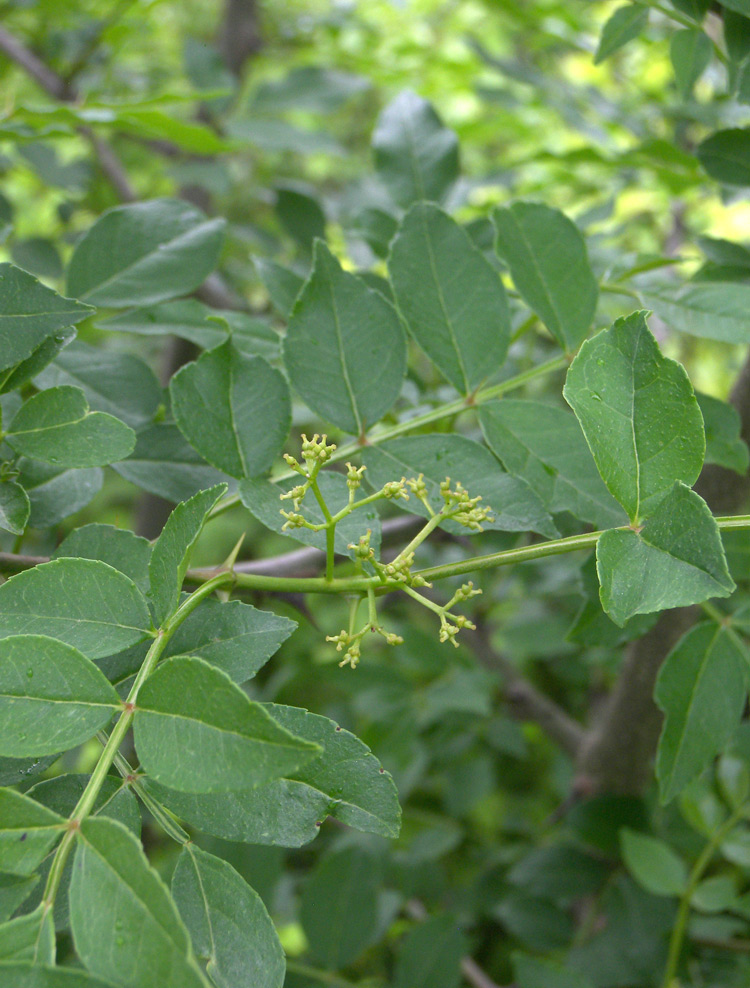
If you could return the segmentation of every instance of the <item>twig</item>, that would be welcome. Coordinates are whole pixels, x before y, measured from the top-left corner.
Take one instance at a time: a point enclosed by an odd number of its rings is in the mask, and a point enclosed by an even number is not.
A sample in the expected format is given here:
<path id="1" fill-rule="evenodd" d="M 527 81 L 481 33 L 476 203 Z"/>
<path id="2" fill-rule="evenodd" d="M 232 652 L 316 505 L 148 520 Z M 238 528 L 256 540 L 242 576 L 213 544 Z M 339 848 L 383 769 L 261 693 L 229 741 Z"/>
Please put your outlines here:
<path id="1" fill-rule="evenodd" d="M 47 92 L 59 101 L 70 102 L 76 98 L 75 90 L 57 73 L 51 69 L 29 49 L 24 46 L 18 39 L 4 28 L 0 26 L 0 51 L 4 52 L 9 58 L 21 67 Z"/>

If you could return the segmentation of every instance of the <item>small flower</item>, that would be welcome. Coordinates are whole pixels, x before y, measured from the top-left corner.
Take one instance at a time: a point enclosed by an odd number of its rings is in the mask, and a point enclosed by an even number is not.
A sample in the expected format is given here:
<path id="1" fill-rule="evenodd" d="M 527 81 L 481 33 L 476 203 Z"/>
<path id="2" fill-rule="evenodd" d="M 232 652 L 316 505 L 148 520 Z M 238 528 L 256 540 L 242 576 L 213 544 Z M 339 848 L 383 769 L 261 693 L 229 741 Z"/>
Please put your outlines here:
<path id="1" fill-rule="evenodd" d="M 360 487 L 363 474 L 366 469 L 365 464 L 357 468 L 347 461 L 347 472 L 346 476 L 347 480 L 347 486 L 350 492 L 354 492 Z"/>

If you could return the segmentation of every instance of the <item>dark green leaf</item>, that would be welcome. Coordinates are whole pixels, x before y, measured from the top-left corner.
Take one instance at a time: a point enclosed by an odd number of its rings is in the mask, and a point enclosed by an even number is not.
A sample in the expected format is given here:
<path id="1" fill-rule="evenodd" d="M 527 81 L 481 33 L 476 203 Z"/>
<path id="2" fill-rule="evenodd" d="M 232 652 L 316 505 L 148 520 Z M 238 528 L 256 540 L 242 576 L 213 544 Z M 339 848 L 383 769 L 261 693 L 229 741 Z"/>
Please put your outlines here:
<path id="1" fill-rule="evenodd" d="M 298 847 L 313 840 L 327 815 L 361 831 L 392 838 L 399 834 L 400 810 L 393 780 L 362 742 L 329 719 L 298 708 L 268 703 L 265 708 L 279 724 L 295 735 L 320 746 L 321 752 L 296 770 L 251 791 L 194 795 L 172 791 L 147 783 L 154 794 L 179 816 L 202 831 L 233 841 Z"/>
<path id="2" fill-rule="evenodd" d="M 660 670 L 655 689 L 655 700 L 666 716 L 659 744 L 656 767 L 662 801 L 667 802 L 684 789 L 723 748 L 738 726 L 744 708 L 746 695 L 745 682 L 747 656 L 736 634 L 712 623 L 703 623 L 689 630 L 669 654 Z"/>
<path id="3" fill-rule="evenodd" d="M 594 59 L 594 63 L 598 64 L 604 61 L 630 41 L 639 36 L 647 26 L 648 20 L 648 7 L 635 3 L 631 3 L 614 11 L 604 26 L 597 50 Z"/>
<path id="4" fill-rule="evenodd" d="M 52 559 L 72 557 L 100 560 L 125 574 L 144 594 L 148 589 L 148 567 L 151 554 L 151 546 L 147 540 L 127 530 L 116 528 L 110 525 L 92 523 L 75 530 L 66 537 L 52 555 Z"/>
<path id="5" fill-rule="evenodd" d="M 172 379 L 170 385 L 173 412 L 178 426 L 190 443 L 214 466 L 235 477 L 255 476 L 267 471 L 280 451 L 288 434 L 291 418 L 289 390 L 283 375 L 260 357 L 247 357 L 240 353 L 232 341 L 228 341 L 183 367 Z"/>
<path id="6" fill-rule="evenodd" d="M 183 848 L 172 878 L 172 895 L 190 935 L 194 949 L 199 958 L 207 960 L 207 972 L 218 988 L 282 988 L 285 976 L 285 958 L 272 921 L 261 899 L 229 863 L 189 844 Z"/>
<path id="7" fill-rule="evenodd" d="M 672 328 L 696 336 L 733 343 L 750 343 L 750 330 L 746 320 L 747 307 L 750 303 L 750 285 L 735 283 L 710 283 L 690 284 L 676 288 L 670 286 L 658 287 L 644 293 L 645 302 Z"/>
<path id="8" fill-rule="evenodd" d="M 35 634 L 55 637 L 77 649 L 90 658 L 104 657 L 141 640 L 150 633 L 151 623 L 145 601 L 135 585 L 124 575 L 101 561 L 67 558 L 49 562 L 18 574 L 0 586 L 0 610 L 3 616 L 0 637 Z"/>
<path id="9" fill-rule="evenodd" d="M 206 988 L 192 955 L 188 934 L 162 881 L 148 863 L 138 840 L 118 822 L 101 818 L 89 818 L 81 823 L 70 889 L 70 914 L 72 933 L 77 953 L 87 968 L 94 974 L 126 988 Z"/>
<path id="10" fill-rule="evenodd" d="M 703 167 L 710 177 L 723 184 L 746 187 L 750 185 L 750 128 L 733 128 L 714 132 L 698 146 L 696 153 Z"/>
<path id="11" fill-rule="evenodd" d="M 4 922 L 12 916 L 16 911 L 28 898 L 39 882 L 39 875 L 33 875 L 26 877 L 4 874 L 0 874 L 0 922 Z"/>
<path id="12" fill-rule="evenodd" d="M 526 531 L 530 529 L 553 538 L 557 533 L 552 521 L 539 498 L 525 481 L 505 473 L 487 448 L 462 436 L 437 434 L 389 440 L 381 445 L 364 448 L 362 456 L 367 470 L 366 479 L 377 488 L 390 481 L 423 475 L 434 511 L 443 506 L 438 485 L 447 478 L 461 483 L 473 498 L 478 495 L 483 498 L 481 505 L 491 507 L 494 520 L 483 522 L 484 529 L 510 531 Z M 427 510 L 418 499 L 412 496 L 408 502 L 397 502 L 407 510 L 427 517 Z M 443 525 L 449 531 L 465 534 L 467 530 L 455 522 L 447 521 Z"/>
<path id="13" fill-rule="evenodd" d="M 194 343 L 204 349 L 211 349 L 226 341 L 227 334 L 223 327 L 209 319 L 216 312 L 192 297 L 129 310 L 98 322 L 100 328 L 108 331 L 133 333 L 148 336 L 174 335 Z"/>
<path id="14" fill-rule="evenodd" d="M 78 242 L 68 267 L 67 286 L 71 294 L 100 306 L 124 307 L 136 304 L 145 306 L 192 291 L 212 272 L 217 262 L 223 239 L 224 220 L 208 218 L 193 206 L 179 200 L 158 199 L 116 207 L 104 213 Z"/>
<path id="15" fill-rule="evenodd" d="M 578 971 L 574 971 L 567 967 L 563 968 L 559 964 L 515 952 L 512 956 L 514 976 L 518 988 L 592 988 L 592 982 Z"/>
<path id="16" fill-rule="evenodd" d="M 273 719 L 264 707 L 252 702 L 223 672 L 198 658 L 174 657 L 159 665 L 140 689 L 134 727 L 136 747 L 144 770 L 159 783 L 186 792 L 219 792 L 252 788 L 294 771 L 319 752 L 318 746 L 293 735 Z"/>
<path id="17" fill-rule="evenodd" d="M 99 815 L 116 820 L 122 824 L 136 836 L 141 836 L 141 813 L 137 799 L 129 783 L 118 776 L 110 774 L 105 779 L 94 803 L 92 815 Z M 90 775 L 80 774 L 64 774 L 38 782 L 27 792 L 34 800 L 66 819 L 71 817 L 90 780 Z"/>
<path id="18" fill-rule="evenodd" d="M 297 626 L 293 621 L 270 612 L 260 610 L 239 601 L 222 602 L 207 598 L 180 626 L 170 640 L 165 655 L 196 655 L 223 671 L 236 683 L 243 683 L 252 677 L 278 649 Z"/>
<path id="19" fill-rule="evenodd" d="M 588 333 L 595 315 L 598 297 L 598 285 L 590 266 L 585 241 L 577 226 L 560 211 L 538 203 L 518 202 L 509 207 L 496 209 L 493 214 L 497 235 L 496 251 L 508 265 L 516 288 L 564 349 L 574 352 Z"/>
<path id="20" fill-rule="evenodd" d="M 510 320 L 505 292 L 497 272 L 478 249 L 474 247 L 464 230 L 447 214 L 431 203 L 421 203 L 412 207 L 406 215 L 392 244 L 388 267 L 398 307 L 412 335 L 449 381 L 463 394 L 469 394 L 500 367 L 505 360 L 510 333 Z"/>
<path id="21" fill-rule="evenodd" d="M 393 307 L 378 293 L 371 290 L 357 277 L 344 271 L 323 242 L 315 244 L 313 271 L 295 302 L 284 345 L 284 358 L 292 385 L 311 408 L 324 418 L 345 430 L 358 435 L 384 415 L 398 397 L 406 367 L 406 343 L 399 319 Z"/>
<path id="22" fill-rule="evenodd" d="M 22 484 L 29 498 L 31 509 L 28 525 L 35 528 L 45 528 L 56 524 L 63 519 L 75 513 L 88 504 L 102 487 L 103 473 L 100 468 L 80 469 L 63 469 L 34 460 L 22 459 L 19 463 L 20 471 L 19 480 Z"/>
<path id="23" fill-rule="evenodd" d="M 708 66 L 711 60 L 713 52 L 711 41 L 703 31 L 697 28 L 693 29 L 688 28 L 673 33 L 670 43 L 670 56 L 675 74 L 678 92 L 684 100 L 691 95 L 694 85 Z"/>
<path id="24" fill-rule="evenodd" d="M 5 979 L 4 983 L 13 988 L 111 988 L 111 982 L 104 982 L 82 970 L 67 968 L 50 967 L 36 964 L 0 962 L 0 980 Z"/>
<path id="25" fill-rule="evenodd" d="M 647 327 L 643 311 L 622 319 L 584 344 L 569 369 L 563 394 L 577 416 L 604 482 L 636 526 L 649 513 L 677 480 L 691 487 L 699 475 L 705 452 L 703 421 L 691 384 L 683 367 L 660 353 L 658 345 Z"/>
<path id="26" fill-rule="evenodd" d="M 77 387 L 63 386 L 41 391 L 26 401 L 8 427 L 5 438 L 9 445 L 20 454 L 56 465 L 79 468 L 101 466 L 127 457 L 133 451 L 136 436 L 132 429 L 111 415 L 90 411 L 84 392 Z"/>
<path id="27" fill-rule="evenodd" d="M 53 279 L 59 278 L 63 273 L 63 267 L 59 253 L 54 243 L 50 240 L 38 237 L 34 237 L 23 240 L 16 240 L 11 247 L 11 256 L 15 264 L 19 267 L 39 277 Z"/>
<path id="28" fill-rule="evenodd" d="M 28 496 L 21 485 L 11 480 L 0 480 L 0 528 L 20 536 L 24 531 L 29 519 L 30 509 L 30 504 Z"/>
<path id="29" fill-rule="evenodd" d="M 602 605 L 613 621 L 622 626 L 633 615 L 691 605 L 713 597 L 728 597 L 735 588 L 727 568 L 718 527 L 707 505 L 695 492 L 678 482 L 670 494 L 664 496 L 641 530 L 613 529 L 603 533 L 597 543 L 597 565 L 601 588 Z"/>
<path id="30" fill-rule="evenodd" d="M 318 201 L 310 191 L 291 185 L 277 185 L 275 189 L 276 195 L 276 213 L 284 229 L 298 244 L 303 251 L 310 252 L 316 238 L 325 238 L 326 216 Z"/>
<path id="31" fill-rule="evenodd" d="M 269 295 L 271 303 L 281 317 L 287 319 L 302 288 L 305 283 L 305 279 L 294 271 L 268 259 L 256 258 L 254 262 L 259 275 Z"/>
<path id="32" fill-rule="evenodd" d="M 13 367 L 31 356 L 47 338 L 58 334 L 87 317 L 93 310 L 73 299 L 65 298 L 43 285 L 28 273 L 6 262 L 0 265 L 0 370 Z"/>
<path id="33" fill-rule="evenodd" d="M 394 988 L 458 988 L 461 981 L 461 961 L 468 948 L 466 939 L 456 925 L 452 917 L 443 915 L 431 918 L 414 928 L 405 939 L 398 956 L 395 969 Z"/>
<path id="34" fill-rule="evenodd" d="M 359 848 L 351 847 L 332 853 L 322 861 L 305 883 L 302 894 L 300 917 L 313 956 L 327 968 L 337 970 L 356 959 L 372 940 L 376 930 L 376 873 L 373 859 Z"/>
<path id="35" fill-rule="evenodd" d="M 150 596 L 157 624 L 162 624 L 172 613 L 178 603 L 183 581 L 189 562 L 190 554 L 202 530 L 209 512 L 228 489 L 225 484 L 219 484 L 197 494 L 177 506 L 170 515 L 159 537 L 154 544 L 149 564 Z"/>
<path id="36" fill-rule="evenodd" d="M 34 351 L 30 356 L 12 368 L 4 371 L 0 378 L 0 394 L 5 393 L 18 389 L 32 379 L 60 354 L 62 350 L 76 338 L 76 331 L 72 326 L 46 338 Z"/>
<path id="37" fill-rule="evenodd" d="M 741 423 L 739 415 L 734 406 L 708 395 L 699 392 L 695 394 L 703 416 L 706 439 L 706 462 L 718 464 L 743 476 L 747 473 L 750 462 L 750 456 L 747 445 L 741 437 Z"/>
<path id="38" fill-rule="evenodd" d="M 28 797 L 10 789 L 4 788 L 0 790 L 0 869 L 4 872 L 21 876 L 31 875 L 63 833 L 66 820 Z"/>
<path id="39" fill-rule="evenodd" d="M 307 110 L 314 113 L 330 113 L 356 95 L 370 88 L 371 84 L 369 80 L 359 75 L 313 65 L 292 68 L 280 79 L 262 83 L 256 90 L 252 104 L 254 111 L 273 115 L 290 110 Z"/>

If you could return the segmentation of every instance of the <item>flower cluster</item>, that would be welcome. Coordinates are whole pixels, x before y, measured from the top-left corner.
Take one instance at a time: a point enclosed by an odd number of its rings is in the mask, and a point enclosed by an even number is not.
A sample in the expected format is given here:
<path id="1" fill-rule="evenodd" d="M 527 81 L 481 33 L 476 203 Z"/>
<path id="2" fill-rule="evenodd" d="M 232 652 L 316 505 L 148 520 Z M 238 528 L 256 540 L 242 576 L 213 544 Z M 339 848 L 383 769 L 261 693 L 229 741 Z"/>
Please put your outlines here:
<path id="1" fill-rule="evenodd" d="M 486 507 L 477 507 L 478 502 L 482 500 L 481 495 L 471 498 L 461 483 L 457 482 L 452 489 L 450 478 L 446 478 L 440 485 L 440 493 L 444 502 L 443 512 L 458 523 L 475 531 L 483 531 L 481 522 L 494 520 L 490 513 L 490 509 Z"/>

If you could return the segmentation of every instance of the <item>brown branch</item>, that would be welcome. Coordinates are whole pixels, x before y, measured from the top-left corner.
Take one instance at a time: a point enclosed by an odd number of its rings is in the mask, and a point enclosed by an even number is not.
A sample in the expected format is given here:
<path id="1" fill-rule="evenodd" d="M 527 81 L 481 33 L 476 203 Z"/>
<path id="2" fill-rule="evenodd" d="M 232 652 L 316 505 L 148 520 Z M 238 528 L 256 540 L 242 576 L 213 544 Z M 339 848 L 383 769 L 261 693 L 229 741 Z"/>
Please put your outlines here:
<path id="1" fill-rule="evenodd" d="M 578 755 L 584 743 L 586 731 L 561 707 L 538 690 L 506 656 L 496 650 L 491 643 L 490 632 L 486 620 L 476 619 L 477 627 L 474 637 L 474 649 L 480 662 L 487 668 L 500 673 L 505 681 L 505 696 L 514 717 L 535 722 L 565 751 L 573 757 Z"/>

